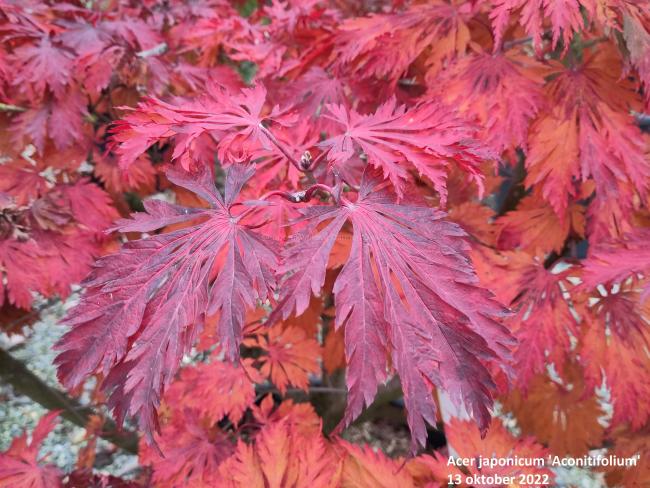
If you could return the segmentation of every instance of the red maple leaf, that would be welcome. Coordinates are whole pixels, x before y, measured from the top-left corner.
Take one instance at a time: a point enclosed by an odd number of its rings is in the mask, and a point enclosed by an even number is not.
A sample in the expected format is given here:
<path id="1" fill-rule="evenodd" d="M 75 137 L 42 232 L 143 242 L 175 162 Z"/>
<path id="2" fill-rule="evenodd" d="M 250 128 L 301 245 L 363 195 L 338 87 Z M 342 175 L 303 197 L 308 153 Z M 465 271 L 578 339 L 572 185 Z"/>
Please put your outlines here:
<path id="1" fill-rule="evenodd" d="M 220 159 L 224 162 L 226 154 L 237 157 L 263 148 L 270 149 L 272 143 L 269 139 L 269 133 L 262 125 L 263 121 L 280 116 L 280 110 L 276 107 L 268 116 L 262 113 L 266 97 L 266 90 L 262 85 L 242 90 L 240 94 L 231 94 L 224 88 L 211 83 L 205 96 L 195 101 L 178 104 L 172 104 L 150 98 L 139 104 L 137 109 L 120 121 L 116 122 L 112 130 L 114 142 L 118 144 L 116 151 L 120 156 L 120 164 L 125 169 L 139 156 L 154 143 L 175 137 L 175 148 L 172 159 L 180 158 L 183 166 L 187 169 L 191 167 L 191 152 L 194 141 L 202 134 L 209 133 L 221 139 L 218 147 Z"/>
<path id="2" fill-rule="evenodd" d="M 61 352 L 57 359 L 60 380 L 69 387 L 77 386 L 89 375 L 97 371 L 109 376 L 104 380 L 104 390 L 112 391 L 109 402 L 121 420 L 126 414 L 138 414 L 140 427 L 151 437 L 162 392 L 173 378 L 181 358 L 193 343 L 206 314 L 219 313 L 218 338 L 229 359 L 238 357 L 245 311 L 259 299 L 266 299 L 273 287 L 276 256 L 274 243 L 239 223 L 231 209 L 241 188 L 253 174 L 252 169 L 237 164 L 228 171 L 224 196 L 218 194 L 209 171 L 194 175 L 169 169 L 167 175 L 170 181 L 195 193 L 212 205 L 209 209 L 186 208 L 154 200 L 145 202 L 146 213 L 135 213 L 132 218 L 119 221 L 116 228 L 124 232 L 149 232 L 174 223 L 199 221 L 192 226 L 127 243 L 120 252 L 100 259 L 85 284 L 87 289 L 80 303 L 67 314 L 65 321 L 72 328 L 55 347 Z M 217 255 L 223 256 L 223 261 L 216 266 Z"/>
<path id="3" fill-rule="evenodd" d="M 462 4 L 445 2 L 437 0 L 424 5 L 414 5 L 405 10 L 388 14 L 348 19 L 341 26 L 336 41 L 335 53 L 336 65 L 343 66 L 350 64 L 357 76 L 368 77 L 372 75 L 396 81 L 406 72 L 410 64 L 426 51 L 426 64 L 434 71 L 438 71 L 449 60 L 465 52 L 470 39 L 470 33 L 464 21 L 471 13 L 472 8 L 468 2 Z"/>
<path id="4" fill-rule="evenodd" d="M 8 450 L 0 455 L 0 487 L 13 488 L 56 488 L 62 486 L 61 479 L 62 472 L 51 464 L 41 465 L 42 459 L 39 464 L 39 452 L 42 443 L 47 436 L 55 428 L 60 411 L 53 411 L 41 418 L 38 424 L 32 433 L 31 441 L 27 442 L 27 433 L 14 439 Z"/>
<path id="5" fill-rule="evenodd" d="M 86 378 L 96 379 L 91 399 L 114 410 L 119 421 L 131 415 L 143 437 L 140 460 L 147 467 L 132 485 L 203 486 L 442 486 L 449 482 L 446 457 L 393 458 L 323 436 L 338 402 L 340 377 L 347 373 L 348 403 L 340 428 L 347 426 L 374 398 L 381 383 L 390 391 L 400 378 L 414 447 L 425 439 L 427 423 L 443 419 L 452 451 L 464 457 L 547 455 L 535 442 L 516 439 L 498 425 L 485 433 L 494 391 L 522 429 L 557 454 L 581 454 L 605 446 L 625 457 L 648 452 L 650 373 L 647 323 L 650 310 L 650 160 L 650 2 L 623 0 L 232 1 L 228 0 L 67 1 L 0 0 L 0 208 L 0 327 L 13 334 L 39 320 L 37 302 L 64 299 L 92 268 L 67 319 L 70 329 L 58 345 L 61 380 L 77 394 Z M 39 433 L 30 446 L 22 436 L 0 459 L 0 485 L 120 486 L 122 481 L 81 468 L 62 476 L 36 454 Z M 99 436 L 111 433 L 112 424 L 92 421 L 76 468 L 92 467 Z M 648 470 L 609 470 L 610 484 L 644 484 Z M 438 415 L 434 397 L 444 391 L 476 421 L 451 422 L 445 394 Z M 116 223 L 120 241 L 107 231 L 119 215 L 142 207 L 146 210 Z M 609 428 L 601 425 L 601 394 L 609 395 Z M 294 388 L 308 389 L 311 403 L 293 403 Z M 498 467 L 495 473 L 518 473 L 519 468 Z M 436 209 L 448 205 L 449 217 Z"/>
<path id="6" fill-rule="evenodd" d="M 25 206 L 18 206 L 10 196 L 0 192 L 0 273 L 4 276 L 0 288 L 0 305 L 5 301 L 5 292 L 10 303 L 21 308 L 29 308 L 33 301 L 33 293 L 37 292 L 47 297 L 56 296 L 67 297 L 70 292 L 70 285 L 77 283 L 87 274 L 94 258 L 102 254 L 106 239 L 102 234 L 117 214 L 110 204 L 107 194 L 97 186 L 83 179 L 71 185 L 57 185 Z M 24 196 L 22 190 L 17 190 L 18 196 Z"/>
<path id="7" fill-rule="evenodd" d="M 33 99 L 41 99 L 44 95 L 47 87 L 58 98 L 62 97 L 67 85 L 70 81 L 74 55 L 70 51 L 54 45 L 49 37 L 42 37 L 38 43 L 32 44 L 26 44 L 19 47 L 13 53 L 14 67 L 17 71 L 17 75 L 13 78 L 13 83 L 17 85 Z"/>
<path id="8" fill-rule="evenodd" d="M 648 87 L 650 87 L 650 12 L 646 6 L 636 3 L 622 3 L 616 5 L 621 7 L 623 12 L 622 32 L 626 42 L 626 46 L 629 52 L 630 59 L 638 71 L 639 77 L 645 88 L 645 92 L 646 100 L 648 100 Z"/>
<path id="9" fill-rule="evenodd" d="M 414 442 L 424 443 L 426 432 L 424 420 L 435 424 L 435 406 L 432 396 L 433 385 L 450 391 L 455 401 L 464 403 L 482 428 L 487 428 L 494 384 L 484 362 L 506 359 L 511 338 L 506 330 L 498 321 L 504 312 L 483 288 L 476 286 L 477 278 L 467 258 L 468 245 L 460 227 L 444 219 L 444 213 L 430 208 L 395 204 L 395 199 L 375 173 L 367 172 L 356 203 L 342 199 L 341 206 L 318 206 L 304 209 L 307 227 L 289 240 L 281 270 L 289 274 L 282 286 L 281 300 L 273 315 L 286 318 L 294 311 L 299 315 L 308 307 L 311 294 L 319 294 L 324 282 L 328 258 L 338 234 L 348 221 L 352 226 L 353 238 L 350 255 L 334 284 L 337 326 L 345 326 L 346 357 L 348 364 L 347 382 L 349 391 L 348 405 L 343 424 L 351 422 L 374 397 L 378 384 L 385 379 L 387 370 L 386 354 L 390 353 L 393 365 L 400 376 Z"/>
<path id="10" fill-rule="evenodd" d="M 501 47 L 502 42 L 511 14 L 518 11 L 521 18 L 520 22 L 524 27 L 527 33 L 531 35 L 535 46 L 540 47 L 543 34 L 543 18 L 548 17 L 551 23 L 552 39 L 552 45 L 554 49 L 561 38 L 567 50 L 574 31 L 579 31 L 583 23 L 583 17 L 581 11 L 581 2 L 589 7 L 593 3 L 576 0 L 559 0 L 552 2 L 547 2 L 543 0 L 496 0 L 491 2 L 493 4 L 490 14 L 492 20 L 495 37 L 495 49 Z"/>
<path id="11" fill-rule="evenodd" d="M 69 147 L 72 143 L 83 139 L 84 131 L 84 116 L 87 115 L 86 102 L 82 94 L 75 90 L 64 90 L 58 98 L 47 97 L 42 104 L 29 109 L 15 117 L 15 124 L 11 128 L 17 145 L 32 143 L 42 155 L 45 150 L 48 138 L 52 140 L 56 148 L 60 150 Z"/>
<path id="12" fill-rule="evenodd" d="M 443 95 L 452 105 L 460 107 L 463 112 L 471 115 L 478 119 L 483 133 L 479 139 L 484 141 L 498 153 L 513 147 L 526 148 L 529 124 L 544 104 L 541 91 L 542 81 L 541 70 L 530 57 L 510 53 L 506 54 L 500 53 L 491 54 L 479 53 L 461 58 L 438 78 L 435 82 L 444 84 Z"/>
<path id="13" fill-rule="evenodd" d="M 526 161 L 527 174 L 525 181 L 527 186 L 537 185 L 558 214 L 563 215 L 572 197 L 578 196 L 577 179 L 594 181 L 596 193 L 602 197 L 595 203 L 600 204 L 599 213 L 608 213 L 609 201 L 617 201 L 625 208 L 628 219 L 632 209 L 635 194 L 644 199 L 650 191 L 650 166 L 646 154 L 647 138 L 634 123 L 633 118 L 626 113 L 640 102 L 631 91 L 625 89 L 625 84 L 611 75 L 611 65 L 618 62 L 610 48 L 603 47 L 600 51 L 592 53 L 585 52 L 585 62 L 570 69 L 557 65 L 549 74 L 552 78 L 545 88 L 551 108 L 532 124 Z"/>
<path id="14" fill-rule="evenodd" d="M 374 113 L 365 115 L 338 105 L 327 105 L 330 117 L 345 128 L 345 133 L 331 137 L 319 144 L 325 149 L 331 166 L 344 165 L 359 150 L 365 154 L 370 164 L 382 169 L 384 177 L 392 182 L 398 194 L 402 195 L 409 170 L 413 169 L 430 180 L 441 195 L 442 201 L 446 200 L 446 170 L 450 163 L 456 163 L 473 177 L 479 185 L 482 177 L 478 168 L 479 163 L 491 157 L 491 153 L 474 139 L 477 130 L 451 108 L 434 100 L 423 102 L 408 110 L 404 105 L 398 106 L 394 97 L 377 109 Z"/>
<path id="15" fill-rule="evenodd" d="M 161 434 L 156 436 L 160 452 L 142 442 L 139 451 L 139 460 L 144 465 L 151 465 L 153 472 L 152 480 L 155 486 L 163 488 L 180 488 L 188 486 L 211 486 L 207 481 L 216 475 L 219 465 L 233 453 L 234 446 L 225 433 L 217 428 L 207 428 L 189 411 L 174 412 L 170 422 L 161 429 Z"/>
<path id="16" fill-rule="evenodd" d="M 573 270 L 569 268 L 559 271 L 545 268 L 541 261 L 522 251 L 511 251 L 500 254 L 474 254 L 474 261 L 482 282 L 489 286 L 500 300 L 515 311 L 509 318 L 507 323 L 519 343 L 514 353 L 517 385 L 525 387 L 535 374 L 545 371 L 547 362 L 551 362 L 560 369 L 566 360 L 569 350 L 572 336 L 578 336 L 577 322 L 571 312 L 569 300 L 565 298 L 564 292 L 570 285 L 568 278 Z"/>

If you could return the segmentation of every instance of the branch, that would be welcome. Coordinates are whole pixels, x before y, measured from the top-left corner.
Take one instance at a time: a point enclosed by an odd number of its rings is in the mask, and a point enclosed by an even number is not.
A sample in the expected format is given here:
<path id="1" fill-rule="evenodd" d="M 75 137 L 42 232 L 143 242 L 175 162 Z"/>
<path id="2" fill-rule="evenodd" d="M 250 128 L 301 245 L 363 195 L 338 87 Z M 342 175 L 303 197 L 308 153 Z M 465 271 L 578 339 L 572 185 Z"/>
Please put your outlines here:
<path id="1" fill-rule="evenodd" d="M 290 388 L 286 389 L 286 395 L 290 397 L 302 398 L 312 393 L 326 394 L 345 395 L 347 394 L 347 389 L 342 387 L 335 387 L 314 385 L 310 385 L 307 390 L 296 388 Z M 262 396 L 270 393 L 280 395 L 282 395 L 278 388 L 271 384 L 259 384 L 255 386 L 255 391 L 258 396 Z"/>
<path id="2" fill-rule="evenodd" d="M 601 36 L 584 42 L 582 46 L 583 49 L 593 47 L 593 46 L 602 42 L 605 42 L 609 40 L 609 36 Z"/>
<path id="3" fill-rule="evenodd" d="M 518 45 L 523 44 L 529 43 L 533 41 L 533 37 L 524 37 L 526 38 L 521 38 L 508 41 L 504 41 L 502 45 L 504 51 Z"/>
<path id="4" fill-rule="evenodd" d="M 501 42 L 502 44 L 501 49 L 505 51 L 506 50 L 518 45 L 520 45 L 534 42 L 533 37 L 525 37 L 523 38 L 519 38 Z M 541 39 L 549 40 L 552 36 L 552 30 L 547 30 L 542 33 Z"/>
<path id="5" fill-rule="evenodd" d="M 0 347 L 0 377 L 3 381 L 12 386 L 15 392 L 24 395 L 49 410 L 62 410 L 61 416 L 76 425 L 85 428 L 91 416 L 96 414 L 93 408 L 81 405 L 78 401 L 70 397 L 65 393 L 48 385 L 39 378 L 22 363 Z M 138 448 L 138 437 L 136 433 L 119 429 L 112 420 L 107 419 L 99 436 L 130 453 L 137 454 Z"/>
<path id="6" fill-rule="evenodd" d="M 313 171 L 314 168 L 318 166 L 318 165 L 325 157 L 327 153 L 326 151 L 322 151 L 316 158 L 316 159 L 310 162 L 308 166 L 308 170 Z"/>
<path id="7" fill-rule="evenodd" d="M 380 386 L 372 404 L 366 407 L 351 425 L 359 425 L 367 421 L 378 419 L 400 425 L 406 425 L 405 412 L 403 408 L 394 406 L 393 402 L 402 398 L 403 393 L 398 379 L 394 377 L 387 384 Z M 328 435 L 336 431 L 343 417 L 346 406 L 346 388 L 341 388 L 344 392 L 334 398 L 330 395 L 323 397 L 328 393 L 334 393 L 334 391 L 320 391 L 310 388 L 310 400 L 323 419 L 323 432 Z"/>

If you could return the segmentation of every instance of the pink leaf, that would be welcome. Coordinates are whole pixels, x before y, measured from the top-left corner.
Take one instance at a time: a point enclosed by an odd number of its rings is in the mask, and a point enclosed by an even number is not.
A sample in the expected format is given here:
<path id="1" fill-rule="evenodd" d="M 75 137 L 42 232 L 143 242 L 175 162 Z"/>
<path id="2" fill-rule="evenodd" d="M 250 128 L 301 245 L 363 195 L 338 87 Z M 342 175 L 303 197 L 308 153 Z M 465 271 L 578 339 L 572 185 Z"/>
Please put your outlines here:
<path id="1" fill-rule="evenodd" d="M 126 168 L 141 154 L 154 143 L 176 137 L 173 159 L 180 158 L 184 167 L 189 169 L 193 143 L 201 134 L 208 133 L 220 139 L 219 156 L 223 162 L 232 153 L 249 153 L 264 148 L 269 149 L 271 144 L 261 124 L 264 120 L 278 116 L 280 111 L 274 110 L 268 115 L 262 114 L 266 96 L 266 89 L 261 85 L 243 90 L 238 94 L 231 94 L 224 88 L 213 84 L 208 86 L 207 94 L 196 101 L 172 104 L 151 98 L 139 104 L 137 109 L 113 126 L 113 140 L 118 146 L 116 151 L 120 156 L 120 164 Z"/>
<path id="2" fill-rule="evenodd" d="M 327 105 L 330 117 L 345 128 L 345 133 L 331 137 L 320 144 L 327 149 L 330 166 L 345 164 L 359 149 L 366 155 L 370 164 L 382 169 L 384 177 L 390 180 L 401 197 L 409 170 L 414 169 L 431 181 L 444 202 L 446 198 L 446 170 L 450 163 L 454 162 L 471 175 L 481 187 L 481 177 L 478 164 L 493 155 L 474 139 L 475 129 L 448 107 L 436 101 L 423 102 L 408 110 L 393 98 L 382 105 L 373 114 L 363 115 L 339 105 Z"/>

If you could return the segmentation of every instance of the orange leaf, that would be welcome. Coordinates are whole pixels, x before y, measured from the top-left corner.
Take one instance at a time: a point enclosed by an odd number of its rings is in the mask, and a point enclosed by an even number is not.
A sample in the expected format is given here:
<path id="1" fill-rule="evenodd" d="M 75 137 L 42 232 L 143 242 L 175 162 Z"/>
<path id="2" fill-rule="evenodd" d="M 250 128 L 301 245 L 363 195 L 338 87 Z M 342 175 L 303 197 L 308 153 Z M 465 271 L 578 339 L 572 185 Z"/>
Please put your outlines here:
<path id="1" fill-rule="evenodd" d="M 498 240 L 500 249 L 521 249 L 542 258 L 552 251 L 561 252 L 568 237 L 571 232 L 580 237 L 584 237 L 584 228 L 585 224 L 584 207 L 576 204 L 571 204 L 564 214 L 559 218 L 553 208 L 534 194 L 524 198 L 516 209 L 499 218 L 497 222 L 500 232 Z"/>
<path id="2" fill-rule="evenodd" d="M 498 227 L 492 224 L 492 220 L 495 214 L 491 208 L 476 202 L 468 201 L 455 206 L 451 207 L 449 211 L 449 218 L 460 225 L 465 231 L 480 242 L 490 246 L 496 245 Z"/>
<path id="3" fill-rule="evenodd" d="M 253 404 L 251 407 L 255 419 L 259 424 L 264 425 L 281 421 L 285 421 L 292 431 L 300 435 L 307 437 L 320 435 L 321 429 L 321 419 L 316 412 L 313 406 L 309 403 L 294 403 L 292 399 L 285 400 L 276 407 L 272 395 L 269 394 L 261 401 L 259 406 Z"/>
<path id="4" fill-rule="evenodd" d="M 219 467 L 219 474 L 213 486 L 252 488 L 327 488 L 339 486 L 338 479 L 340 475 L 340 463 L 329 449 L 322 435 L 303 436 L 297 433 L 284 419 L 266 426 L 258 433 L 253 444 L 248 445 L 239 440 L 235 454 Z"/>
<path id="5" fill-rule="evenodd" d="M 251 359 L 243 359 L 241 367 L 229 363 L 216 360 L 212 362 L 185 368 L 181 371 L 179 379 L 173 383 L 165 396 L 165 401 L 173 408 L 181 407 L 191 409 L 198 415 L 213 424 L 227 416 L 233 424 L 238 424 L 247 408 L 254 402 L 255 396 L 254 382 L 263 380 L 257 370 L 253 368 Z"/>
<path id="6" fill-rule="evenodd" d="M 268 329 L 265 335 L 259 334 L 245 340 L 244 344 L 249 347 L 258 347 L 262 349 L 263 353 L 257 360 L 260 366 L 260 372 L 265 376 L 284 394 L 290 384 L 301 389 L 307 389 L 309 384 L 309 374 L 316 374 L 320 372 L 318 359 L 321 355 L 321 347 L 315 339 L 307 337 L 305 330 L 295 327 L 285 329 L 279 324 Z"/>
<path id="7" fill-rule="evenodd" d="M 346 229 L 342 229 L 336 238 L 330 254 L 328 260 L 327 268 L 330 269 L 338 268 L 344 265 L 350 254 L 352 239 L 352 233 Z"/>
<path id="8" fill-rule="evenodd" d="M 337 330 L 331 328 L 326 335 L 323 348 L 323 366 L 328 374 L 333 374 L 338 369 L 346 367 L 344 340 L 344 333 L 342 327 Z"/>
<path id="9" fill-rule="evenodd" d="M 609 290 L 606 296 L 589 297 L 589 302 L 596 301 L 589 310 L 583 314 L 587 331 L 581 341 L 580 354 L 580 361 L 583 367 L 587 385 L 591 388 L 598 387 L 605 381 L 609 390 L 614 410 L 611 422 L 613 426 L 628 422 L 634 430 L 640 428 L 650 419 L 650 360 L 646 348 L 650 338 L 645 322 L 650 318 L 650 301 L 645 302 L 645 311 L 640 305 L 639 290 L 624 288 L 615 293 Z"/>
<path id="10" fill-rule="evenodd" d="M 613 455 L 622 458 L 636 458 L 636 465 L 623 467 L 613 466 L 600 469 L 606 473 L 607 486 L 628 487 L 645 487 L 650 486 L 650 465 L 647 461 L 650 457 L 650 427 L 645 427 L 642 431 L 633 432 L 623 429 L 617 429 L 610 435 L 614 443 L 614 448 L 606 454 Z"/>
<path id="11" fill-rule="evenodd" d="M 339 439 L 339 444 L 344 447 L 347 452 L 343 463 L 342 486 L 353 488 L 391 488 L 396 487 L 407 488 L 416 486 L 410 473 L 404 467 L 403 459 L 391 459 L 381 452 L 375 452 L 368 446 L 358 446 Z"/>
<path id="12" fill-rule="evenodd" d="M 315 336 L 318 330 L 321 316 L 324 310 L 324 306 L 322 297 L 311 296 L 309 305 L 305 311 L 298 316 L 292 315 L 283 321 L 283 327 L 286 328 L 295 327 L 303 329 L 308 336 Z"/>
<path id="13" fill-rule="evenodd" d="M 143 441 L 140 442 L 139 457 L 140 463 L 144 465 L 150 465 L 153 471 L 152 481 L 155 488 L 182 488 L 186 487 L 207 488 L 214 485 L 210 484 L 211 477 L 215 475 L 220 464 L 224 460 L 233 452 L 234 446 L 224 433 L 215 428 L 207 428 L 198 422 L 197 418 L 188 411 L 174 413 L 171 422 L 164 426 L 156 439 L 160 452 Z"/>
<path id="14" fill-rule="evenodd" d="M 575 365 L 567 365 L 564 369 L 564 380 L 560 383 L 552 380 L 545 375 L 540 375 L 532 381 L 527 395 L 515 390 L 505 401 L 504 408 L 513 412 L 524 434 L 535 436 L 539 441 L 545 443 L 555 454 L 576 456 L 585 455 L 589 449 L 602 445 L 604 428 L 597 420 L 604 414 L 596 398 L 585 390 L 582 369 Z"/>

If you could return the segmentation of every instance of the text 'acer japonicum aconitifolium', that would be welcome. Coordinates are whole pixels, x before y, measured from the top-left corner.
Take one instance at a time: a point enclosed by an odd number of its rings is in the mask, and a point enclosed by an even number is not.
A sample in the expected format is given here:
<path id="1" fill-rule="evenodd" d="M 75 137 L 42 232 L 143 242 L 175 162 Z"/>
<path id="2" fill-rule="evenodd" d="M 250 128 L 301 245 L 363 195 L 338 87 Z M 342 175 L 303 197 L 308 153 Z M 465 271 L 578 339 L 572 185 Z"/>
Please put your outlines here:
<path id="1" fill-rule="evenodd" d="M 650 455 L 650 357 L 648 352 L 650 309 L 650 169 L 647 127 L 650 116 L 650 3 L 621 0 L 231 1 L 127 0 L 104 2 L 0 0 L 0 329 L 14 335 L 37 318 L 40 299 L 68 298 L 74 284 L 83 283 L 64 321 L 67 333 L 56 346 L 59 378 L 71 394 L 87 389 L 94 403 L 111 407 L 120 423 L 130 416 L 145 435 L 139 453 L 140 464 L 153 467 L 145 481 L 156 486 L 363 485 L 420 486 L 447 482 L 453 471 L 441 450 L 402 463 L 322 432 L 346 435 L 367 406 L 371 423 L 401 385 L 413 450 L 426 442 L 428 424 L 442 426 L 436 405 L 440 392 L 472 420 L 444 422 L 445 436 L 459 455 L 577 456 L 605 446 L 619 456 Z M 64 477 L 37 453 L 55 418 L 46 415 L 30 443 L 20 436 L 0 458 L 0 483 L 54 485 Z M 606 470 L 612 486 L 644 486 L 647 472 Z M 514 436 L 490 419 L 494 399 L 515 419 L 523 437 Z M 106 436 L 104 419 L 97 415 L 86 428 L 90 439 Z M 112 481 L 87 471 L 74 471 L 79 485 Z M 499 474 L 548 474 L 548 470 L 505 472 Z M 92 468 L 94 453 L 79 462 Z"/>

